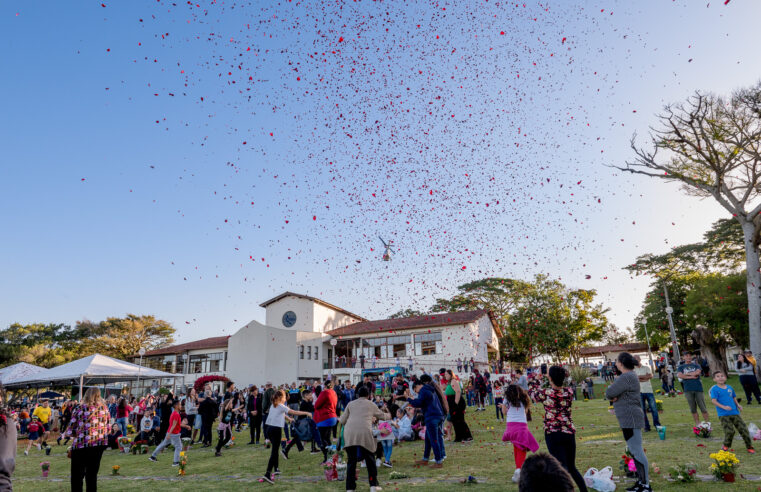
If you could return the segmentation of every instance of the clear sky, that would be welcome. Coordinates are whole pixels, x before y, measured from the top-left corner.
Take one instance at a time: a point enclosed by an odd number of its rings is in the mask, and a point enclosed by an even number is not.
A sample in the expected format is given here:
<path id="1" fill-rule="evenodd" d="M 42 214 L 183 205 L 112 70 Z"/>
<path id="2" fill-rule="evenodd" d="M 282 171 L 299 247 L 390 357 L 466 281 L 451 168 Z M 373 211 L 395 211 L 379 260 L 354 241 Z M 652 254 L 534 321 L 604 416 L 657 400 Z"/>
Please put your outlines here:
<path id="1" fill-rule="evenodd" d="M 315 296 L 372 319 L 408 307 L 427 308 L 462 283 L 487 276 L 528 278 L 544 272 L 574 287 L 596 288 L 616 325 L 631 326 L 649 281 L 632 278 L 621 269 L 638 255 L 695 240 L 724 212 L 715 205 L 682 195 L 676 187 L 610 169 L 632 157 L 628 142 L 636 130 L 642 136 L 665 103 L 682 100 L 696 89 L 724 93 L 760 80 L 761 3 L 755 1 L 519 2 L 318 2 L 12 1 L 0 2 L 0 207 L 3 229 L 0 251 L 0 324 L 92 320 L 129 313 L 152 314 L 174 323 L 180 341 L 232 333 L 251 319 L 264 320 L 261 302 L 287 289 Z M 396 243 L 393 261 L 382 262 L 379 235 Z"/>

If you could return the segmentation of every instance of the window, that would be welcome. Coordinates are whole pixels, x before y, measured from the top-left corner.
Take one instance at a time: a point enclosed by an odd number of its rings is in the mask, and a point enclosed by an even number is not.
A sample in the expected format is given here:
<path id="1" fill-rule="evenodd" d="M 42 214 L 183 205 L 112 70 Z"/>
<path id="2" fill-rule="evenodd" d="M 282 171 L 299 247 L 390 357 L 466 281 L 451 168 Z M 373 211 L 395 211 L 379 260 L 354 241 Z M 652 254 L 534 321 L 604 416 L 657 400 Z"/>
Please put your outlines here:
<path id="1" fill-rule="evenodd" d="M 300 346 L 299 347 L 299 357 L 302 361 L 304 358 L 304 346 L 302 345 Z"/>
<path id="2" fill-rule="evenodd" d="M 312 356 L 312 348 L 313 347 L 309 346 L 307 348 L 307 360 L 311 360 L 312 359 L 311 354 Z"/>
<path id="3" fill-rule="evenodd" d="M 223 372 L 225 368 L 226 352 L 220 352 L 216 353 L 191 355 L 190 354 L 189 369 L 189 373 Z"/>
<path id="4" fill-rule="evenodd" d="M 441 332 L 432 333 L 416 334 L 415 341 L 419 346 L 419 355 L 432 355 L 440 352 L 441 342 Z"/>
<path id="5" fill-rule="evenodd" d="M 318 346 L 315 346 L 314 349 L 314 360 L 319 360 L 318 351 Z"/>
<path id="6" fill-rule="evenodd" d="M 162 361 L 161 362 L 161 366 L 160 370 L 165 371 L 163 372 L 174 373 L 173 366 L 176 358 L 175 355 L 166 355 L 168 356 L 164 356 Z"/>

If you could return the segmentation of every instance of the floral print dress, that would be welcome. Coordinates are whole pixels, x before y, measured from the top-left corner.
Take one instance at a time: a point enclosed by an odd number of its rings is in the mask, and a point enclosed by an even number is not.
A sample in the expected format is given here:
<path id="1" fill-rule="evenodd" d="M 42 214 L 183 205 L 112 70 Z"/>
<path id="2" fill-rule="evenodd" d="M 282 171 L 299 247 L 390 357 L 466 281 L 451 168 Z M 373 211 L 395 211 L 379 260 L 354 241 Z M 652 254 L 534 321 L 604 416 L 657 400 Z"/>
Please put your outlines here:
<path id="1" fill-rule="evenodd" d="M 108 409 L 103 403 L 94 405 L 80 404 L 73 410 L 69 426 L 64 435 L 73 439 L 72 444 L 72 449 L 79 449 L 87 447 L 107 446 L 108 439 L 110 415 Z"/>
<path id="2" fill-rule="evenodd" d="M 566 387 L 555 389 L 551 387 L 545 388 L 541 388 L 541 380 L 534 379 L 529 382 L 529 395 L 533 401 L 543 404 L 545 409 L 544 425 L 545 433 L 553 433 L 560 432 L 568 434 L 575 434 L 575 428 L 571 416 L 571 410 L 573 398 L 573 392 L 570 388 Z"/>

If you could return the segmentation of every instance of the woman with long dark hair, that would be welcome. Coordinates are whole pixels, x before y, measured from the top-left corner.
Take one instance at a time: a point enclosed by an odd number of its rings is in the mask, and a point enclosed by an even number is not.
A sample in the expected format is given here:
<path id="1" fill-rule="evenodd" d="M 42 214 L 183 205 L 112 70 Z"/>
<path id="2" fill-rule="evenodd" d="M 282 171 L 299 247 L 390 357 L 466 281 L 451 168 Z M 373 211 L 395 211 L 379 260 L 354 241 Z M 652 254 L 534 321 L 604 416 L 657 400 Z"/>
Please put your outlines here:
<path id="1" fill-rule="evenodd" d="M 12 491 L 12 475 L 15 469 L 15 459 L 17 448 L 17 431 L 16 424 L 5 408 L 4 400 L 5 395 L 1 384 L 0 387 L 0 491 Z"/>
<path id="2" fill-rule="evenodd" d="M 532 379 L 529 384 L 529 395 L 533 401 L 544 404 L 545 413 L 544 422 L 545 440 L 549 453 L 558 460 L 569 473 L 579 488 L 581 492 L 588 492 L 584 479 L 576 467 L 575 462 L 576 453 L 575 430 L 571 416 L 571 410 L 573 399 L 573 393 L 570 388 L 563 386 L 566 375 L 565 369 L 559 366 L 551 366 L 545 375 L 541 376 L 549 379 L 549 388 L 542 388 L 540 379 Z"/>
<path id="3" fill-rule="evenodd" d="M 736 365 L 737 370 L 740 378 L 740 382 L 744 389 L 748 405 L 752 404 L 752 396 L 755 397 L 759 404 L 761 404 L 761 392 L 759 389 L 758 381 L 755 375 L 755 366 L 748 360 L 744 354 L 739 354 Z"/>
<path id="4" fill-rule="evenodd" d="M 129 415 L 132 410 L 132 407 L 128 405 L 125 398 L 121 397 L 118 402 L 116 412 L 116 423 L 119 427 L 121 431 L 122 436 L 127 436 L 128 427 L 127 429 Z"/>
<path id="5" fill-rule="evenodd" d="M 444 374 L 444 379 L 446 382 L 444 392 L 449 410 L 450 420 L 454 429 L 454 442 L 469 442 L 473 440 L 471 432 L 465 420 L 465 411 L 467 406 L 464 398 L 462 394 L 462 388 L 459 379 L 455 378 L 452 370 L 447 369 Z"/>
<path id="6" fill-rule="evenodd" d="M 82 402 L 73 410 L 70 424 L 65 435 L 72 438 L 71 467 L 71 491 L 76 492 L 82 492 L 84 479 L 88 492 L 95 492 L 97 488 L 97 477 L 103 452 L 108 444 L 108 426 L 110 415 L 106 406 L 101 398 L 100 391 L 97 387 L 89 387 L 85 393 Z"/>
<path id="7" fill-rule="evenodd" d="M 642 409 L 639 378 L 634 370 L 638 363 L 631 354 L 624 352 L 618 355 L 616 362 L 616 367 L 621 373 L 606 390 L 606 397 L 613 404 L 615 413 L 624 436 L 628 450 L 632 455 L 635 463 L 638 480 L 635 485 L 625 490 L 632 492 L 652 492 L 649 482 L 649 464 L 643 448 L 642 439 L 642 429 L 644 425 L 644 413 Z"/>

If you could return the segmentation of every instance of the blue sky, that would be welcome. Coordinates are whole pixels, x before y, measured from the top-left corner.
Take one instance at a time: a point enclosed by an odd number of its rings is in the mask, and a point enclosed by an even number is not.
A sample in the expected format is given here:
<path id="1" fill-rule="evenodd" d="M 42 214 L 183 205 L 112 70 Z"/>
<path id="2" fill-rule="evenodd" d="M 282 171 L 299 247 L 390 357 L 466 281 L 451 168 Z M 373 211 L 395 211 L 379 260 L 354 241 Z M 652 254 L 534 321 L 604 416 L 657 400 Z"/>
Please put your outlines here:
<path id="1" fill-rule="evenodd" d="M 456 285 L 485 276 L 528 277 L 545 272 L 575 287 L 596 288 L 616 325 L 630 326 L 649 283 L 620 270 L 638 255 L 697 240 L 723 210 L 680 193 L 677 187 L 623 174 L 606 166 L 630 159 L 629 138 L 637 130 L 642 136 L 663 104 L 683 99 L 696 89 L 725 93 L 761 79 L 757 51 L 761 38 L 753 21 L 761 16 L 759 2 L 567 2 L 496 5 L 492 2 L 376 2 L 318 3 L 140 2 L 5 2 L 0 3 L 0 41 L 4 52 L 0 81 L 0 205 L 4 233 L 0 248 L 0 326 L 15 322 L 74 322 L 147 312 L 174 323 L 181 341 L 233 332 L 251 319 L 264 320 L 259 303 L 285 290 L 310 294 L 374 319 L 406 307 L 429 307 L 437 297 L 450 295 Z M 397 252 L 392 262 L 382 262 L 379 235 L 395 241 Z"/>

